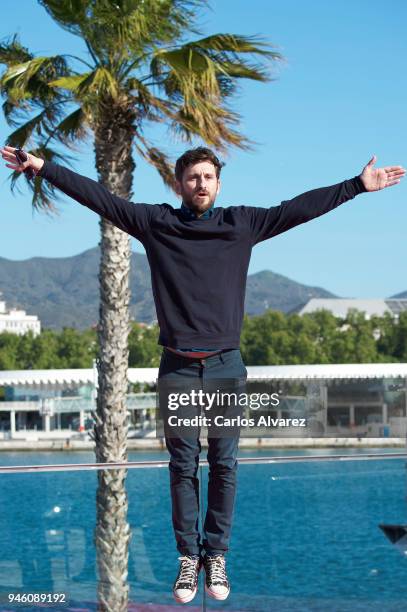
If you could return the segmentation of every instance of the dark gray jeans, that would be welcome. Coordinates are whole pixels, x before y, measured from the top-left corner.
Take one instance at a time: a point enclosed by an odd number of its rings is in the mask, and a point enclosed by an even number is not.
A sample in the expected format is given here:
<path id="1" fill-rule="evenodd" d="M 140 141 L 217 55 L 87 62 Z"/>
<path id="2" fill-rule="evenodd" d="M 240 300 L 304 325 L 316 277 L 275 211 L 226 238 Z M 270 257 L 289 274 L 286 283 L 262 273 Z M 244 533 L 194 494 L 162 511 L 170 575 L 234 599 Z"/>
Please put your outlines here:
<path id="1" fill-rule="evenodd" d="M 169 469 L 172 506 L 172 520 L 178 551 L 182 554 L 201 554 L 203 549 L 209 554 L 225 553 L 228 549 L 229 544 L 236 487 L 237 456 L 239 436 L 238 428 L 233 435 L 222 437 L 208 437 L 208 448 L 207 459 L 209 464 L 208 487 L 208 504 L 204 524 L 204 532 L 202 542 L 199 530 L 199 486 L 198 471 L 201 446 L 199 438 L 200 427 L 194 435 L 174 437 L 165 430 L 166 445 L 170 455 Z M 247 377 L 247 372 L 239 349 L 231 349 L 214 356 L 203 359 L 193 359 L 179 356 L 164 348 L 159 369 L 159 384 L 179 384 L 185 390 L 203 388 L 204 390 L 217 385 L 216 379 L 224 380 L 237 379 L 245 381 Z M 163 400 L 160 392 L 160 407 L 163 414 Z"/>

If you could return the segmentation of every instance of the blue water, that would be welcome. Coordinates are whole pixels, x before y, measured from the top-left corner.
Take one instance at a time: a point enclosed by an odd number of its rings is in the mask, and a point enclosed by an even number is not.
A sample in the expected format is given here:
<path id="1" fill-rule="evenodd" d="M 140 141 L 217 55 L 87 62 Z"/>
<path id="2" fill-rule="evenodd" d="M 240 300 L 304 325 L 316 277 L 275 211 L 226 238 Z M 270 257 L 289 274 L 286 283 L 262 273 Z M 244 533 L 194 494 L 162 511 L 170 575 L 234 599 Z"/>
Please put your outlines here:
<path id="1" fill-rule="evenodd" d="M 231 594 L 226 602 L 207 602 L 207 610 L 222 608 L 226 610 L 291 612 L 304 611 L 332 612 L 359 611 L 401 612 L 407 610 L 407 561 L 385 537 L 378 527 L 379 523 L 407 523 L 405 460 L 400 459 L 385 460 L 254 465 L 239 465 L 239 481 L 231 546 L 227 563 L 232 586 Z M 96 471 L 0 475 L 0 593 L 15 590 L 43 592 L 66 592 L 71 603 L 64 609 L 96 610 L 96 585 L 94 544 Z M 128 517 L 132 530 L 129 563 L 130 600 L 136 604 L 162 604 L 161 610 L 169 610 L 172 605 L 171 588 L 178 566 L 171 525 L 167 468 L 129 470 L 127 481 L 129 508 Z M 1 453 L 1 465 L 73 463 L 93 462 L 93 453 Z M 130 453 L 129 460 L 167 459 L 166 452 Z M 293 451 L 264 452 L 242 451 L 242 456 L 294 454 Z M 187 607 L 199 609 L 203 597 L 199 595 Z M 39 609 L 27 607 L 14 608 L 3 604 L 0 610 Z M 323 451 L 299 451 L 295 454 L 327 454 Z M 207 470 L 202 468 L 202 489 L 205 490 Z"/>

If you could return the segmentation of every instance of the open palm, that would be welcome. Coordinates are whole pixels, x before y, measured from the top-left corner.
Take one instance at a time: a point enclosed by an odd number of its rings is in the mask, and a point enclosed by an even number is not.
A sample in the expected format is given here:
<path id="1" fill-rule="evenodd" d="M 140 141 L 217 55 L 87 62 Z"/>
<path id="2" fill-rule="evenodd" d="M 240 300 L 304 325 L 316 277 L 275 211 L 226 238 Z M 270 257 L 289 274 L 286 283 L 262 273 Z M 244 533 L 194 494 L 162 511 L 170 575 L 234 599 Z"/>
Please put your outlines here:
<path id="1" fill-rule="evenodd" d="M 375 154 L 364 168 L 360 176 L 361 179 L 367 191 L 371 192 L 380 190 L 384 188 L 392 186 L 399 183 L 407 171 L 401 166 L 389 166 L 381 168 L 374 168 L 377 159 Z"/>

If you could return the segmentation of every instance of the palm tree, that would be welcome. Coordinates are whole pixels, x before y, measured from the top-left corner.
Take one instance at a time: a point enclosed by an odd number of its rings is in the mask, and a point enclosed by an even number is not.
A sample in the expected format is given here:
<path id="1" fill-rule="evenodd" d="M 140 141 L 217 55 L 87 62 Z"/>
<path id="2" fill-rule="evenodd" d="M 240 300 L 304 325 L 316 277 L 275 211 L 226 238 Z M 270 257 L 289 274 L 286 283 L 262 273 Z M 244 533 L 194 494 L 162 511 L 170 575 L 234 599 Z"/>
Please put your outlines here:
<path id="1" fill-rule="evenodd" d="M 5 99 L 3 110 L 8 123 L 17 129 L 7 138 L 10 145 L 23 147 L 48 160 L 68 159 L 65 150 L 92 137 L 98 178 L 109 190 L 127 200 L 131 199 L 135 151 L 155 167 L 167 185 L 173 185 L 172 165 L 164 151 L 153 146 L 144 133 L 150 123 L 165 123 L 174 134 L 190 142 L 195 136 L 221 151 L 232 145 L 246 149 L 250 143 L 238 130 L 239 116 L 230 109 L 228 102 L 235 92 L 240 78 L 263 81 L 269 80 L 268 65 L 282 57 L 259 38 L 221 33 L 189 41 L 189 35 L 201 35 L 195 25 L 200 9 L 207 3 L 199 0 L 38 0 L 50 16 L 64 29 L 82 39 L 88 52 L 84 58 L 69 55 L 35 56 L 15 37 L 0 46 L 0 62 L 6 66 L 0 81 L 1 92 Z M 100 306 L 99 323 L 98 392 L 94 431 L 97 462 L 124 462 L 127 458 L 127 415 L 126 406 L 129 318 L 129 279 L 130 245 L 129 236 L 101 218 Z M 127 563 L 130 532 L 127 521 L 126 470 L 100 470 L 98 476 L 96 545 L 100 580 L 99 595 L 101 609 L 119 611 L 127 609 Z M 52 212 L 56 195 L 51 185 L 36 178 L 32 186 L 34 207 Z M 17 174 L 11 177 L 12 188 L 16 186 Z"/>

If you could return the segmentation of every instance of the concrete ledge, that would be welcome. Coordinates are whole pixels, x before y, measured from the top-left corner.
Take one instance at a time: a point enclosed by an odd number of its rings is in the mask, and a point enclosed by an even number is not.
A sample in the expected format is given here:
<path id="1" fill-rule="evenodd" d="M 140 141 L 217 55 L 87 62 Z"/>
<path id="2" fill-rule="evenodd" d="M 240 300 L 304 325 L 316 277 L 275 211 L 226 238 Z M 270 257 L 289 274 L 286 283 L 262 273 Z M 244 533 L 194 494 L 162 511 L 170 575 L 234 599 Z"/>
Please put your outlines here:
<path id="1" fill-rule="evenodd" d="M 240 438 L 239 448 L 263 450 L 261 449 L 279 449 L 348 448 L 405 448 L 406 440 L 402 438 L 276 438 Z M 94 442 L 90 440 L 67 439 L 63 440 L 0 440 L 0 451 L 73 451 L 94 450 Z M 128 450 L 166 450 L 165 441 L 161 438 L 136 438 L 128 440 Z M 207 438 L 201 438 L 202 447 L 208 448 Z"/>
<path id="2" fill-rule="evenodd" d="M 406 447 L 406 440 L 403 438 L 354 438 L 261 438 L 257 439 L 253 438 L 241 438 L 239 448 L 256 448 L 260 449 L 267 448 L 361 448 L 369 448 Z"/>

